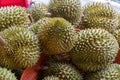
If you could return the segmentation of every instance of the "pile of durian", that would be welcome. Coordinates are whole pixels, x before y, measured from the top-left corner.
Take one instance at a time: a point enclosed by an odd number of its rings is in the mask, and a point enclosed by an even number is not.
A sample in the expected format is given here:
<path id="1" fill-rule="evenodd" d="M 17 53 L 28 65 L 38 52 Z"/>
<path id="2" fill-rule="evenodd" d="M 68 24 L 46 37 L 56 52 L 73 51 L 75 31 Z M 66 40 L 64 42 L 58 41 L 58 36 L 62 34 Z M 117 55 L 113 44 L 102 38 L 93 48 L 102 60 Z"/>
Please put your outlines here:
<path id="1" fill-rule="evenodd" d="M 41 54 L 44 54 L 48 56 L 41 66 L 42 66 L 40 73 L 37 80 L 120 80 L 120 65 L 115 62 L 119 49 L 120 45 L 120 14 L 112 7 L 108 4 L 97 2 L 90 3 L 85 6 L 81 6 L 81 2 L 78 0 L 50 0 L 48 7 L 42 3 L 33 3 L 33 7 L 28 9 L 18 6 L 1 7 L 0 10 L 0 80 L 19 80 L 23 70 L 24 70 L 28 67 L 31 67 L 35 65 L 41 57 Z M 19 78 L 18 76 L 19 73 Z"/>

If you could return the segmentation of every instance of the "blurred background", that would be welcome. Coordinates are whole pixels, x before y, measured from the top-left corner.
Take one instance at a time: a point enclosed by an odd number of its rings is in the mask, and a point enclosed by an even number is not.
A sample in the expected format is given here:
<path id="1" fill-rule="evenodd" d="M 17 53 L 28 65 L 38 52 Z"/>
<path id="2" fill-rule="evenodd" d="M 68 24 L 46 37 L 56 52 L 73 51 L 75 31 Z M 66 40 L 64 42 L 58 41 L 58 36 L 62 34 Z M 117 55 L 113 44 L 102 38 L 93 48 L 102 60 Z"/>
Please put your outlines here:
<path id="1" fill-rule="evenodd" d="M 83 6 L 88 3 L 95 1 L 103 2 L 104 3 L 109 4 L 114 7 L 114 8 L 120 12 L 120 0 L 79 0 L 82 2 L 82 6 Z M 35 2 L 41 2 L 47 5 L 48 5 L 48 4 L 50 0 L 32 0 Z"/>

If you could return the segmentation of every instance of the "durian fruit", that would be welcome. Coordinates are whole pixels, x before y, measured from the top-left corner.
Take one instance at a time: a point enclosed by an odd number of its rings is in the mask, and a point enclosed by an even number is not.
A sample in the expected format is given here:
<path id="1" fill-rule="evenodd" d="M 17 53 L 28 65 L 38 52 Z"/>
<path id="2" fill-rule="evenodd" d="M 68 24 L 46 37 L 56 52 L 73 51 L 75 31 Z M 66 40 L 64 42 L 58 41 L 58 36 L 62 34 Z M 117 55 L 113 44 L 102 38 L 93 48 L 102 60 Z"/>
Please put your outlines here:
<path id="1" fill-rule="evenodd" d="M 0 80 L 17 80 L 17 79 L 14 74 L 15 73 L 13 73 L 9 70 L 5 68 L 0 68 Z"/>
<path id="2" fill-rule="evenodd" d="M 85 78 L 87 78 L 84 80 L 120 80 L 120 65 L 118 64 L 112 64 L 110 65 L 104 69 L 93 73 L 89 73 Z"/>
<path id="3" fill-rule="evenodd" d="M 77 40 L 77 34 L 75 30 L 74 29 L 74 28 L 69 22 L 62 18 L 51 18 L 53 19 L 49 19 L 49 21 L 45 24 L 43 24 L 43 25 L 39 27 L 38 31 L 38 35 L 40 42 L 42 46 L 43 52 L 44 52 L 50 55 L 63 53 L 68 52 L 72 49 L 74 45 Z"/>
<path id="4" fill-rule="evenodd" d="M 112 63 L 113 63 L 113 60 L 114 62 L 116 56 L 119 49 L 119 46 L 117 41 L 113 35 L 107 31 L 103 29 L 88 29 L 84 30 L 81 30 L 78 34 L 78 42 L 77 40 L 75 47 L 70 51 L 71 59 L 72 57 L 72 62 L 79 68 L 86 72 L 87 71 L 89 72 L 103 69 L 104 68 L 108 65 Z"/>
<path id="5" fill-rule="evenodd" d="M 67 20 L 73 24 L 75 23 L 80 19 L 82 11 L 80 0 L 50 0 L 50 1 L 49 5 L 48 10 L 53 16 L 58 17 L 62 17 Z"/>
<path id="6" fill-rule="evenodd" d="M 44 72 L 48 75 L 53 75 L 57 77 L 61 80 L 83 80 L 82 76 L 79 71 L 80 70 L 78 70 L 73 66 L 70 64 L 62 62 L 52 62 L 54 63 L 50 63 L 48 67 L 48 70 Z"/>
<path id="7" fill-rule="evenodd" d="M 15 68 L 15 66 L 14 62 L 6 57 L 2 54 L 0 54 L 0 65 L 1 67 L 5 67 L 11 69 Z M 8 56 L 9 56 L 9 55 L 8 54 Z"/>
<path id="8" fill-rule="evenodd" d="M 28 26 L 30 23 L 29 15 L 26 10 L 25 8 L 17 6 L 12 6 L 10 7 L 4 7 L 0 8 L 0 31 L 1 31 L 9 27 L 13 26 L 22 27 L 20 26 L 24 27 L 22 26 Z"/>
<path id="9" fill-rule="evenodd" d="M 60 80 L 58 77 L 54 76 L 46 76 L 48 77 L 43 77 L 45 78 L 41 80 Z"/>
<path id="10" fill-rule="evenodd" d="M 43 26 L 49 23 L 49 19 L 50 20 L 52 19 L 50 18 L 44 17 L 46 18 L 39 19 L 37 22 L 30 26 L 30 30 L 32 30 L 36 35 L 38 33 L 39 29 L 39 27 Z"/>
<path id="11" fill-rule="evenodd" d="M 1 45 L 0 50 L 1 52 L 0 53 L 8 60 L 13 62 L 10 63 L 14 63 L 15 68 L 23 68 L 30 67 L 34 65 L 35 65 L 38 60 L 40 56 L 40 54 L 39 41 L 37 37 L 33 32 L 28 30 L 28 29 L 21 27 L 11 27 L 7 29 L 6 29 L 2 32 L 1 32 L 0 36 L 6 40 L 7 44 L 7 45 L 3 47 Z"/>
<path id="12" fill-rule="evenodd" d="M 114 31 L 118 26 L 118 15 L 117 11 L 116 11 L 109 5 L 104 3 L 98 2 L 92 2 L 94 3 L 87 4 L 84 8 L 83 15 L 84 13 L 84 18 L 85 19 L 81 20 L 80 24 L 82 25 L 78 26 L 82 29 L 91 28 L 101 28 L 105 29 L 110 32 Z"/>
<path id="13" fill-rule="evenodd" d="M 117 40 L 119 44 L 120 47 L 120 29 L 117 30 L 116 29 L 113 33 L 113 34 Z"/>
<path id="14" fill-rule="evenodd" d="M 30 13 L 32 17 L 35 22 L 44 17 L 46 17 L 44 16 L 48 13 L 48 9 L 46 5 L 42 3 L 34 3 L 32 8 L 30 8 L 28 9 L 28 13 Z"/>

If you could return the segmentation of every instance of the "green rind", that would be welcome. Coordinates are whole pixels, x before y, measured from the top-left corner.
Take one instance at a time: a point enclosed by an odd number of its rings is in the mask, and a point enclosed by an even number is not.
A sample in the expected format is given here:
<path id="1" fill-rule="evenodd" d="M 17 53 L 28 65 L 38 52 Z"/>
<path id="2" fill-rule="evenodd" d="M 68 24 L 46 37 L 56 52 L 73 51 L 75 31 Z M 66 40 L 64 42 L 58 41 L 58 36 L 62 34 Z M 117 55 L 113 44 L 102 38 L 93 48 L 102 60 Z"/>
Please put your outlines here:
<path id="1" fill-rule="evenodd" d="M 41 80 L 60 80 L 58 77 L 54 76 L 46 76 L 48 77 L 43 77 L 45 78 Z"/>
<path id="2" fill-rule="evenodd" d="M 27 12 L 25 8 L 17 6 L 13 6 L 9 7 L 4 7 L 0 8 L 0 31 L 4 31 L 3 30 L 12 26 L 20 27 L 27 26 L 30 24 L 29 14 Z"/>
<path id="3" fill-rule="evenodd" d="M 94 3 L 87 4 L 84 8 L 83 15 L 84 13 L 84 20 L 82 21 L 80 26 L 78 26 L 82 29 L 91 28 L 101 28 L 105 29 L 110 32 L 114 31 L 117 27 L 118 29 L 118 14 L 116 10 L 115 12 L 115 8 L 114 10 L 110 5 L 104 3 L 98 2 L 92 2 Z"/>
<path id="4" fill-rule="evenodd" d="M 34 6 L 33 7 L 28 9 L 28 11 L 31 15 L 33 19 L 35 22 L 42 18 L 44 18 L 46 14 L 48 11 L 47 6 L 44 4 L 40 3 L 36 3 L 32 5 Z"/>
<path id="5" fill-rule="evenodd" d="M 112 64 L 110 65 L 104 69 L 93 73 L 90 73 L 87 75 L 85 80 L 120 80 L 120 65 L 118 64 Z"/>
<path id="6" fill-rule="evenodd" d="M 103 29 L 88 29 L 84 30 L 81 30 L 78 34 L 78 41 L 77 41 L 75 46 L 70 52 L 71 57 L 74 64 L 79 68 L 85 71 L 93 71 L 100 70 L 104 68 L 108 65 L 112 63 L 114 62 L 112 61 L 114 61 L 119 49 L 119 46 L 117 41 L 114 36 L 107 31 L 106 31 Z"/>
<path id="7" fill-rule="evenodd" d="M 17 79 L 13 73 L 9 70 L 8 70 L 5 68 L 0 68 L 0 80 L 17 80 Z"/>
<path id="8" fill-rule="evenodd" d="M 49 12 L 52 13 L 53 16 L 58 17 L 62 17 L 67 20 L 73 24 L 77 22 L 80 18 L 81 16 L 81 12 L 82 12 L 80 0 L 50 0 L 49 6 L 48 9 Z"/>
<path id="9" fill-rule="evenodd" d="M 45 24 L 41 26 L 40 25 L 38 31 L 38 35 L 41 45 L 42 43 L 42 48 L 44 52 L 51 55 L 56 54 L 65 53 L 63 52 L 68 52 L 73 48 L 75 43 L 77 40 L 77 36 L 76 32 L 74 28 L 69 22 L 62 18 L 51 18 L 53 19 L 49 19 L 49 21 Z"/>
<path id="10" fill-rule="evenodd" d="M 83 80 L 82 76 L 79 71 L 80 70 L 78 70 L 70 64 L 62 63 L 60 63 L 56 62 L 58 63 L 52 62 L 54 63 L 49 63 L 51 64 L 47 67 L 49 67 L 48 71 L 45 72 L 49 75 L 53 75 L 57 77 L 59 77 L 60 80 Z"/>
<path id="11" fill-rule="evenodd" d="M 21 27 L 11 27 L 7 29 L 2 32 L 1 35 L 7 42 L 7 45 L 5 47 L 1 47 L 0 50 L 1 48 L 1 54 L 3 54 L 5 58 L 13 62 L 10 62 L 15 64 L 13 65 L 17 68 L 23 68 L 30 67 L 34 65 L 35 65 L 38 60 L 40 56 L 40 54 L 39 41 L 37 37 L 33 32 L 28 30 L 28 29 Z"/>

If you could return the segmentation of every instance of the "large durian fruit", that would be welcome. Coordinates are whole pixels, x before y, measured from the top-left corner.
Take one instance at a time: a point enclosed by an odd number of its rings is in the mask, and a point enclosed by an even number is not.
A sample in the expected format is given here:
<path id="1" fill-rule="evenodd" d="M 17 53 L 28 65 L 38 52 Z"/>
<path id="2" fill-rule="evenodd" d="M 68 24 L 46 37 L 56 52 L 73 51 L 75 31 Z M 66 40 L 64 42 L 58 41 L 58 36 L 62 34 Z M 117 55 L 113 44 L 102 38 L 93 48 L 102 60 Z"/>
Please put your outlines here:
<path id="1" fill-rule="evenodd" d="M 5 60 L 7 60 L 11 61 L 9 63 L 14 64 L 14 68 L 23 68 L 30 67 L 34 65 L 35 65 L 39 58 L 40 54 L 39 41 L 37 37 L 33 32 L 28 30 L 28 29 L 21 27 L 11 27 L 7 29 L 5 29 L 2 33 L 1 31 L 0 36 L 2 36 L 2 38 L 6 40 L 7 44 L 8 45 L 2 46 L 0 47 L 0 51 L 2 52 L 0 52 L 3 56 L 4 58 L 5 56 Z M 5 62 L 7 63 L 9 61 Z M 10 66 L 9 64 L 7 65 Z"/>
<path id="2" fill-rule="evenodd" d="M 5 68 L 1 68 L 0 66 L 0 80 L 17 80 L 16 76 L 13 74 L 15 73 L 13 73 L 9 70 Z"/>
<path id="3" fill-rule="evenodd" d="M 114 31 L 118 26 L 118 14 L 116 10 L 115 12 L 115 8 L 114 10 L 110 5 L 104 3 L 98 2 L 94 2 L 89 4 L 87 4 L 84 8 L 84 12 L 83 10 L 84 17 L 81 21 L 80 24 L 82 25 L 78 26 L 82 29 L 91 28 L 101 28 L 105 29 L 110 32 Z"/>
<path id="4" fill-rule="evenodd" d="M 41 80 L 60 80 L 58 77 L 54 76 L 46 76 L 48 77 L 43 77 L 45 78 Z"/>
<path id="5" fill-rule="evenodd" d="M 83 80 L 83 78 L 81 74 L 78 69 L 77 69 L 73 66 L 70 64 L 62 62 L 51 62 L 53 63 L 49 63 L 48 69 L 46 72 L 45 70 L 45 74 L 49 75 L 53 75 L 57 77 L 61 80 Z"/>
<path id="6" fill-rule="evenodd" d="M 50 55 L 63 53 L 68 52 L 72 49 L 74 45 L 77 40 L 77 36 L 76 31 L 75 31 L 73 26 L 69 22 L 62 18 L 53 18 L 49 19 L 47 23 L 44 24 L 43 22 L 43 25 L 39 26 L 38 32 L 38 36 L 41 44 L 42 44 L 42 48 L 43 52 L 44 52 Z"/>
<path id="7" fill-rule="evenodd" d="M 86 75 L 85 80 L 120 80 L 120 65 L 118 64 L 112 64 L 110 65 L 104 69 L 96 72 L 87 74 L 87 77 Z"/>
<path id="8" fill-rule="evenodd" d="M 88 71 L 89 72 L 103 69 L 104 68 L 108 65 L 112 63 L 113 63 L 113 60 L 114 62 L 116 56 L 119 49 L 119 46 L 117 41 L 114 36 L 107 31 L 103 29 L 85 29 L 87 30 L 83 30 L 78 33 L 78 41 L 77 41 L 75 46 L 70 52 L 71 57 L 73 62 L 76 66 L 84 71 Z"/>
<path id="9" fill-rule="evenodd" d="M 81 6 L 80 0 L 50 0 L 50 1 L 49 5 L 48 10 L 53 16 L 58 17 L 62 17 L 67 20 L 73 24 L 75 23 L 80 19 L 82 11 Z"/>
<path id="10" fill-rule="evenodd" d="M 44 17 L 46 18 L 39 19 L 37 22 L 30 26 L 30 30 L 31 30 L 36 34 L 37 34 L 39 30 L 39 26 L 40 27 L 44 26 L 50 22 L 48 21 L 52 19 L 50 18 Z"/>
<path id="11" fill-rule="evenodd" d="M 40 19 L 44 17 L 45 17 L 48 12 L 48 9 L 46 5 L 42 3 L 34 3 L 32 8 L 29 8 L 28 11 L 31 15 L 34 21 L 35 22 L 36 22 Z"/>
<path id="12" fill-rule="evenodd" d="M 25 8 L 17 6 L 12 6 L 10 7 L 4 7 L 0 8 L 0 31 L 1 31 L 9 27 L 14 26 L 19 27 L 28 26 L 30 24 L 30 20 L 29 15 L 27 12 Z"/>

